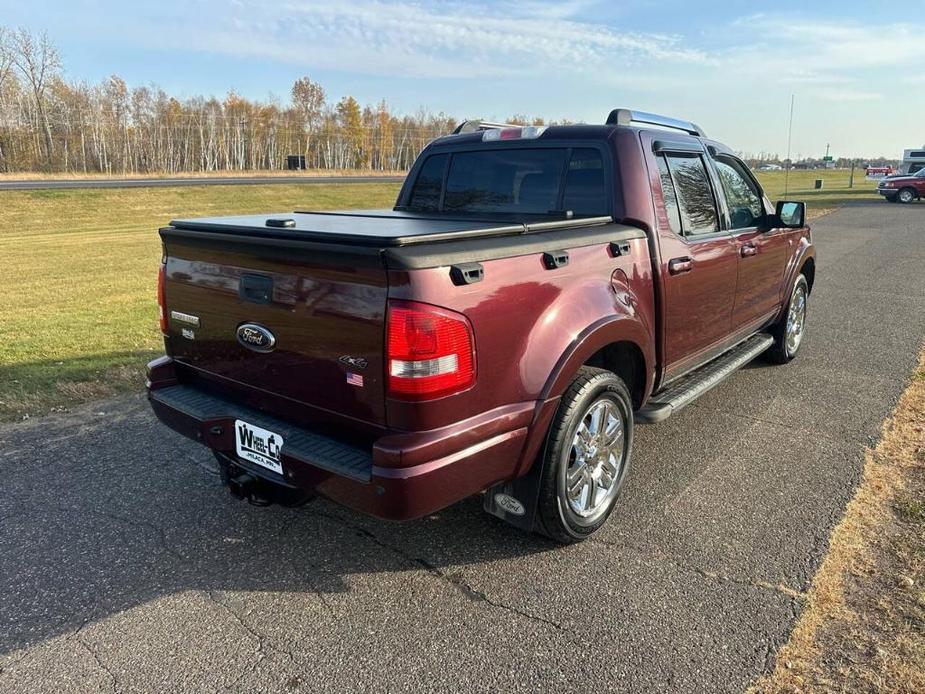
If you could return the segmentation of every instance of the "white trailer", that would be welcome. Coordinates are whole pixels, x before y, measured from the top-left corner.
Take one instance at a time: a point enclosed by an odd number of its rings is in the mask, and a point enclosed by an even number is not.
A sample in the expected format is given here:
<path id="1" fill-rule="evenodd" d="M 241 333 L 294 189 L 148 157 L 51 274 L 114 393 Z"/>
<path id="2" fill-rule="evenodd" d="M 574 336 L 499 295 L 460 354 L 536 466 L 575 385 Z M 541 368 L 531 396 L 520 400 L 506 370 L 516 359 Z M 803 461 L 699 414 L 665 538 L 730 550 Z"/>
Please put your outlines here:
<path id="1" fill-rule="evenodd" d="M 921 148 L 911 149 L 905 149 L 903 152 L 903 158 L 899 169 L 899 173 L 906 174 L 912 174 L 925 167 L 925 144 Z"/>

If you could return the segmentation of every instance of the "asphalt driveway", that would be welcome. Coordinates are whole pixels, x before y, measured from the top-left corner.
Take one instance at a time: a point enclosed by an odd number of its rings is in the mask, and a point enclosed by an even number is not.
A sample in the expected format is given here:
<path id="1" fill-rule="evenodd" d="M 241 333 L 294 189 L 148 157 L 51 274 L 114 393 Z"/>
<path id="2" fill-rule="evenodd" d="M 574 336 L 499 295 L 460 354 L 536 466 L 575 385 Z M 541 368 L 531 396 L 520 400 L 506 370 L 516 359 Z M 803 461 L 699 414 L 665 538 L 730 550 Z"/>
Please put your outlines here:
<path id="1" fill-rule="evenodd" d="M 813 225 L 819 256 L 806 340 L 800 358 L 784 368 L 755 363 L 666 423 L 639 429 L 633 468 L 619 509 L 599 539 L 564 549 L 516 531 L 481 513 L 476 498 L 422 521 L 399 525 L 365 518 L 321 500 L 300 509 L 260 509 L 232 499 L 221 487 L 209 453 L 157 424 L 140 395 L 96 404 L 73 414 L 0 428 L 0 691 L 404 691 L 411 690 L 740 691 L 770 667 L 802 607 L 802 596 L 824 554 L 828 537 L 859 479 L 864 454 L 906 384 L 925 334 L 925 206 L 876 203 L 846 207 Z"/>

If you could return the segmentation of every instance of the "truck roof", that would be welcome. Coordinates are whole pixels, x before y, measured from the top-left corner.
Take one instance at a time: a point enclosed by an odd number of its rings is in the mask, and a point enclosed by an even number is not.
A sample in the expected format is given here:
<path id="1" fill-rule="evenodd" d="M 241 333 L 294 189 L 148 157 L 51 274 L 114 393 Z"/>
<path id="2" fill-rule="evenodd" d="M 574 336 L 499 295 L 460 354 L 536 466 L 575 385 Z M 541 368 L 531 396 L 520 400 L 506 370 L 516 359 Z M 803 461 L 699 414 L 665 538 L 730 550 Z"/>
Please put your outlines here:
<path id="1" fill-rule="evenodd" d="M 611 111 L 604 124 L 592 124 L 542 125 L 536 126 L 488 122 L 477 120 L 464 121 L 449 135 L 443 136 L 432 142 L 431 146 L 454 145 L 509 138 L 503 137 L 491 137 L 486 134 L 490 131 L 531 131 L 524 139 L 567 140 L 571 139 L 592 140 L 596 139 L 605 140 L 612 136 L 616 128 L 630 128 L 636 130 L 650 130 L 671 131 L 706 140 L 707 136 L 701 127 L 692 122 L 662 115 L 623 108 L 616 108 Z M 516 133 L 509 139 L 518 139 Z"/>

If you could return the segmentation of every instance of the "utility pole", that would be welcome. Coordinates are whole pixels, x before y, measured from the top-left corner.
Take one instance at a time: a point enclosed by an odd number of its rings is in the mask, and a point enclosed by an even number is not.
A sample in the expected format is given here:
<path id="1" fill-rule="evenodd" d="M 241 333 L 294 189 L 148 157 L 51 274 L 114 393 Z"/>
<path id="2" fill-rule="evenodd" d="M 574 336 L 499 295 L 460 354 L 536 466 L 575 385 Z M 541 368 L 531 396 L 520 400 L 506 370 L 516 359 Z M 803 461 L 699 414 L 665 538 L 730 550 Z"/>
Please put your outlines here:
<path id="1" fill-rule="evenodd" d="M 792 136 L 793 118 L 794 112 L 795 94 L 791 94 L 791 98 L 790 113 L 788 133 L 788 139 L 786 165 L 785 176 L 785 184 L 784 197 L 786 197 L 789 191 L 789 174 L 792 167 L 791 154 Z"/>

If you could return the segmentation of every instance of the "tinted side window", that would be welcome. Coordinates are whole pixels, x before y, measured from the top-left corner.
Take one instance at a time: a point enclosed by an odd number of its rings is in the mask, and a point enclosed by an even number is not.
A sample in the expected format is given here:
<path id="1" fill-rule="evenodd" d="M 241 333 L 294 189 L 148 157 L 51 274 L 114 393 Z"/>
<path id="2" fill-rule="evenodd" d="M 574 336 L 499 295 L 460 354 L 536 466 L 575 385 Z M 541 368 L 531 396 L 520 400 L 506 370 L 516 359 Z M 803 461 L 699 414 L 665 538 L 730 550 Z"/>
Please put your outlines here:
<path id="1" fill-rule="evenodd" d="M 695 156 L 668 155 L 669 167 L 677 194 L 684 233 L 688 235 L 697 235 L 714 233 L 719 230 L 716 207 L 708 175 L 701 157 Z"/>
<path id="2" fill-rule="evenodd" d="M 605 187 L 604 168 L 600 152 L 596 149 L 586 148 L 577 148 L 572 151 L 567 174 L 563 204 L 563 210 L 570 210 L 576 215 L 603 215 L 608 214 Z"/>
<path id="3" fill-rule="evenodd" d="M 682 234 L 680 214 L 676 192 L 668 167 L 667 161 L 664 156 L 657 156 L 658 166 L 665 206 L 671 230 L 678 235 Z"/>
<path id="4" fill-rule="evenodd" d="M 410 207 L 416 210 L 425 211 L 438 211 L 439 206 L 447 155 L 443 154 L 429 157 L 425 162 L 419 173 L 411 194 Z"/>
<path id="5" fill-rule="evenodd" d="M 729 210 L 731 229 L 742 229 L 757 226 L 763 215 L 763 203 L 750 178 L 741 170 L 741 166 L 733 160 L 723 159 L 716 159 L 715 163 L 726 199 Z"/>

